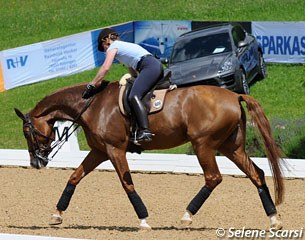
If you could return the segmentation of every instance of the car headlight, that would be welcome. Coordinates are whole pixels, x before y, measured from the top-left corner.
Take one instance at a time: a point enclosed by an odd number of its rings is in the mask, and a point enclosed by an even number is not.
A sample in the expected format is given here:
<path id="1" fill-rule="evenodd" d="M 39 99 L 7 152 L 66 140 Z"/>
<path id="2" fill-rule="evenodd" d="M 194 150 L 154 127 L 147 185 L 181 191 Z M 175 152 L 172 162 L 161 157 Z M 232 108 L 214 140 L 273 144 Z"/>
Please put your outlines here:
<path id="1" fill-rule="evenodd" d="M 233 68 L 233 63 L 232 58 L 230 58 L 226 60 L 221 66 L 219 72 L 220 73 L 224 72 L 229 71 Z"/>

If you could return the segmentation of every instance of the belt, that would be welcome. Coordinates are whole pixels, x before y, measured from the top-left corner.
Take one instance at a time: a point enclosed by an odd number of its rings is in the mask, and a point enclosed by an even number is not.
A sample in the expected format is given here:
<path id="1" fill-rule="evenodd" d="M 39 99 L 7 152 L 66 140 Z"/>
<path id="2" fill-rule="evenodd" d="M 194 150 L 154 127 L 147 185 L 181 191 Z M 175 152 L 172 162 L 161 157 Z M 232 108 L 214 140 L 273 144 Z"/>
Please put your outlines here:
<path id="1" fill-rule="evenodd" d="M 141 70 L 141 66 L 143 61 L 146 57 L 153 56 L 151 54 L 147 54 L 143 56 L 142 56 L 138 62 L 137 65 L 136 69 L 139 73 Z"/>

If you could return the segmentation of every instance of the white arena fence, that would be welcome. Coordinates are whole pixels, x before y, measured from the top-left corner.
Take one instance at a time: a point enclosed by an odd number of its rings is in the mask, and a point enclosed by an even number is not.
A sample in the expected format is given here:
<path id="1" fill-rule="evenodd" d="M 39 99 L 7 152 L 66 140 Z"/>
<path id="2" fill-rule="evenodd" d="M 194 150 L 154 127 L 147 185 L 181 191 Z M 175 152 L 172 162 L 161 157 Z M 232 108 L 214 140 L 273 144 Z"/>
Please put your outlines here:
<path id="1" fill-rule="evenodd" d="M 177 154 L 163 154 L 149 153 L 135 154 L 127 153 L 127 158 L 131 171 L 156 172 L 201 174 L 202 170 L 195 155 Z M 88 151 L 83 151 L 63 152 L 59 151 L 57 155 L 50 161 L 47 167 L 52 168 L 75 168 L 79 166 L 88 153 Z M 7 149 L 0 149 L 0 166 L 15 166 L 30 167 L 29 154 L 27 150 Z M 284 176 L 288 178 L 305 178 L 305 159 L 285 159 L 287 168 L 283 167 Z M 228 175 L 244 175 L 244 173 L 231 161 L 227 158 L 222 156 L 217 156 L 216 159 L 221 173 Z M 259 158 L 253 157 L 252 159 L 258 166 L 264 170 L 266 176 L 272 176 L 267 158 Z M 97 167 L 97 169 L 104 170 L 114 170 L 114 169 L 110 161 L 106 161 Z"/>

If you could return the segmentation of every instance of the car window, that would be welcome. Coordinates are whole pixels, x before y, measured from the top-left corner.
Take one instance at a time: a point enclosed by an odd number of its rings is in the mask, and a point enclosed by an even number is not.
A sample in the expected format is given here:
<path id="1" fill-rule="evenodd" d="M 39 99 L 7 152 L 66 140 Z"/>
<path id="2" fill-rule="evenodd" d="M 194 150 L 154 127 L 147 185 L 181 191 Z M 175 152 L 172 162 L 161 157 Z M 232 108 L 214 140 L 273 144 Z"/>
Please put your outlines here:
<path id="1" fill-rule="evenodd" d="M 221 53 L 232 51 L 231 41 L 228 32 L 223 32 L 225 33 L 221 33 L 203 36 L 191 39 L 186 39 L 178 41 L 174 46 L 171 58 L 171 63 L 174 63 L 203 57 Z"/>

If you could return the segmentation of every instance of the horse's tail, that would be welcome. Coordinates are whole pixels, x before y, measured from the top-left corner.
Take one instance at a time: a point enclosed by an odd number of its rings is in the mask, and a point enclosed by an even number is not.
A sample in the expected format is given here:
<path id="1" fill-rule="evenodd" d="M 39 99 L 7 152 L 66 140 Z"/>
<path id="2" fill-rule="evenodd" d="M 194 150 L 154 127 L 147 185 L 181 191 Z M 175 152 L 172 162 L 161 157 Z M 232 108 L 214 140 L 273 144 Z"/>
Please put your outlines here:
<path id="1" fill-rule="evenodd" d="M 254 124 L 258 128 L 260 133 L 261 133 L 265 149 L 270 166 L 271 164 L 271 169 L 274 181 L 275 193 L 275 203 L 278 204 L 282 203 L 283 199 L 284 191 L 284 186 L 282 174 L 282 170 L 280 164 L 281 160 L 282 162 L 281 152 L 279 148 L 276 144 L 272 136 L 270 124 L 262 108 L 258 102 L 252 97 L 248 95 L 239 95 L 239 100 L 245 102 L 249 113 Z"/>

